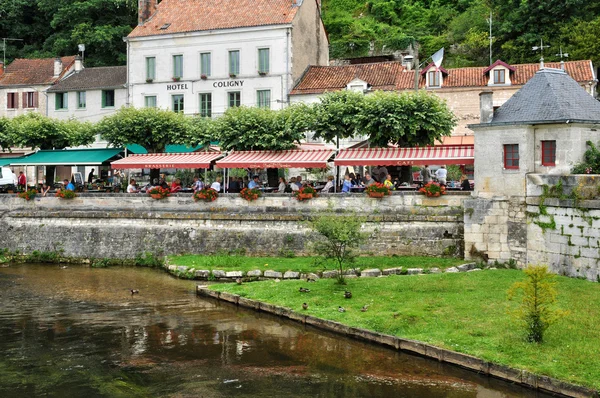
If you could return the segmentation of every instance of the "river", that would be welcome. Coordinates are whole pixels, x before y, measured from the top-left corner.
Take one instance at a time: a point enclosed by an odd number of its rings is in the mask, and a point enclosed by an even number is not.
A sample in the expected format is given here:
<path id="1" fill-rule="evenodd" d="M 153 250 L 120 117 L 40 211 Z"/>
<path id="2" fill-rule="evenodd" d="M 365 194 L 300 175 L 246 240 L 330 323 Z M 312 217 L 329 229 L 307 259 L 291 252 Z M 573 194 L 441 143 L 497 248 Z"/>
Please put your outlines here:
<path id="1" fill-rule="evenodd" d="M 195 282 L 176 279 L 159 270 L 121 267 L 94 269 L 82 266 L 35 265 L 27 264 L 0 268 L 0 397 L 9 397 L 296 397 L 470 397 L 489 398 L 512 397 L 547 397 L 545 395 L 448 365 L 342 337 L 271 316 L 195 296 Z M 139 290 L 138 294 L 131 295 L 131 289 Z"/>

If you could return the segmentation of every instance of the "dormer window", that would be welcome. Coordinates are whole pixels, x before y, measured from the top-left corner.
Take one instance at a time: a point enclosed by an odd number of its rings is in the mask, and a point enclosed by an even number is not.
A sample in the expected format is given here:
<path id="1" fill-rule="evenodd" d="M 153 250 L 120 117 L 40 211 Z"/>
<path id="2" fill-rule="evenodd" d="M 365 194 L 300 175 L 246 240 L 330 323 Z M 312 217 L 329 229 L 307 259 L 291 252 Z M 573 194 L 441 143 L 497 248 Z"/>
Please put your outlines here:
<path id="1" fill-rule="evenodd" d="M 505 69 L 495 69 L 493 72 L 493 80 L 494 84 L 505 84 Z"/>
<path id="2" fill-rule="evenodd" d="M 440 72 L 438 71 L 429 71 L 428 74 L 428 87 L 439 87 L 441 86 L 440 77 Z"/>
<path id="3" fill-rule="evenodd" d="M 364 93 L 368 91 L 368 90 L 371 86 L 367 82 L 363 80 L 358 78 L 354 78 L 353 80 L 348 83 L 347 82 L 346 89 L 350 91 L 354 91 Z"/>

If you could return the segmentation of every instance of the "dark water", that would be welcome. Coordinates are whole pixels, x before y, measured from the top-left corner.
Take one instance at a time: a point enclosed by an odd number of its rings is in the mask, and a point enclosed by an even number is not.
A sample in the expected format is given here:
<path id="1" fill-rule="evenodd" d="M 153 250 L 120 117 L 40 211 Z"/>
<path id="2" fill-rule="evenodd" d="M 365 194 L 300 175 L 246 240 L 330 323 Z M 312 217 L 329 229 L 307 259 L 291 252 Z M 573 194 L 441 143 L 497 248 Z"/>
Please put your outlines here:
<path id="1" fill-rule="evenodd" d="M 543 395 L 454 367 L 326 333 L 267 315 L 236 308 L 228 304 L 196 298 L 194 282 L 177 280 L 159 271 L 129 268 L 92 269 L 76 266 L 69 267 L 24 265 L 0 268 L 0 397 L 158 397 L 425 397 L 539 397 Z M 141 291 L 133 297 L 128 291 L 133 288 Z"/>

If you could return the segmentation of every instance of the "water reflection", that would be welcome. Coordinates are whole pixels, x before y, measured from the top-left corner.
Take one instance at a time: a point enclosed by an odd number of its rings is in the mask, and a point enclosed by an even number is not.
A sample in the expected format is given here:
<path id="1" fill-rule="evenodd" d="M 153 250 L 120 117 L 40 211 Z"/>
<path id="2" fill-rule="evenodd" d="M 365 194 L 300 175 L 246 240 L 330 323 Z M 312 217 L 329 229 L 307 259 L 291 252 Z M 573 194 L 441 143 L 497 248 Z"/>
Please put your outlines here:
<path id="1" fill-rule="evenodd" d="M 315 396 L 322 397 L 533 397 L 542 395 L 446 365 L 307 328 L 263 314 L 238 309 L 228 304 L 196 298 L 194 282 L 177 280 L 159 271 L 127 268 L 93 269 L 71 266 L 67 268 L 26 265 L 0 269 L 0 396 L 114 396 L 295 397 Z M 139 289 L 140 293 L 132 295 L 130 289 Z"/>

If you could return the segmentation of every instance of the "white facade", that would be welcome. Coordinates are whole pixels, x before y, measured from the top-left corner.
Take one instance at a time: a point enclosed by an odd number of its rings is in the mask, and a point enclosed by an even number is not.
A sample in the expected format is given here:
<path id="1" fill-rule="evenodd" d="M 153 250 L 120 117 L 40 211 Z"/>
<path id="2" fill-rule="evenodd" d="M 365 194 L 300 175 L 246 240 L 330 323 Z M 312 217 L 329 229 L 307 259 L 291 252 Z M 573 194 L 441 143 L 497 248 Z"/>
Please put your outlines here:
<path id="1" fill-rule="evenodd" d="M 62 92 L 51 92 L 47 94 L 48 98 L 48 116 L 54 118 L 65 120 L 66 119 L 75 119 L 82 122 L 98 122 L 104 117 L 113 114 L 120 108 L 126 105 L 127 96 L 127 92 L 125 88 L 118 88 L 116 89 L 98 89 L 78 90 Z M 105 105 L 102 97 L 108 95 L 114 95 L 114 104 Z M 66 96 L 66 101 L 61 108 L 57 101 L 57 96 Z"/>
<path id="2" fill-rule="evenodd" d="M 183 113 L 188 114 L 201 114 L 201 93 L 205 102 L 203 116 L 209 108 L 211 116 L 221 115 L 231 105 L 257 106 L 261 96 L 261 105 L 273 109 L 282 109 L 292 86 L 291 26 L 281 25 L 277 27 L 273 26 L 229 29 L 225 31 L 205 31 L 191 33 L 128 38 L 128 58 L 129 102 L 135 107 L 151 106 L 155 103 L 157 107 L 174 110 L 178 110 L 178 101 L 183 95 Z M 230 76 L 230 52 L 239 52 L 239 69 L 237 74 Z M 264 73 L 259 74 L 259 49 L 268 61 L 268 65 Z M 201 70 L 201 54 L 209 54 L 210 62 L 205 70 Z M 178 56 L 182 57 L 182 69 L 177 70 Z M 181 79 L 173 79 L 181 71 Z M 206 106 L 210 95 L 210 107 Z"/>

